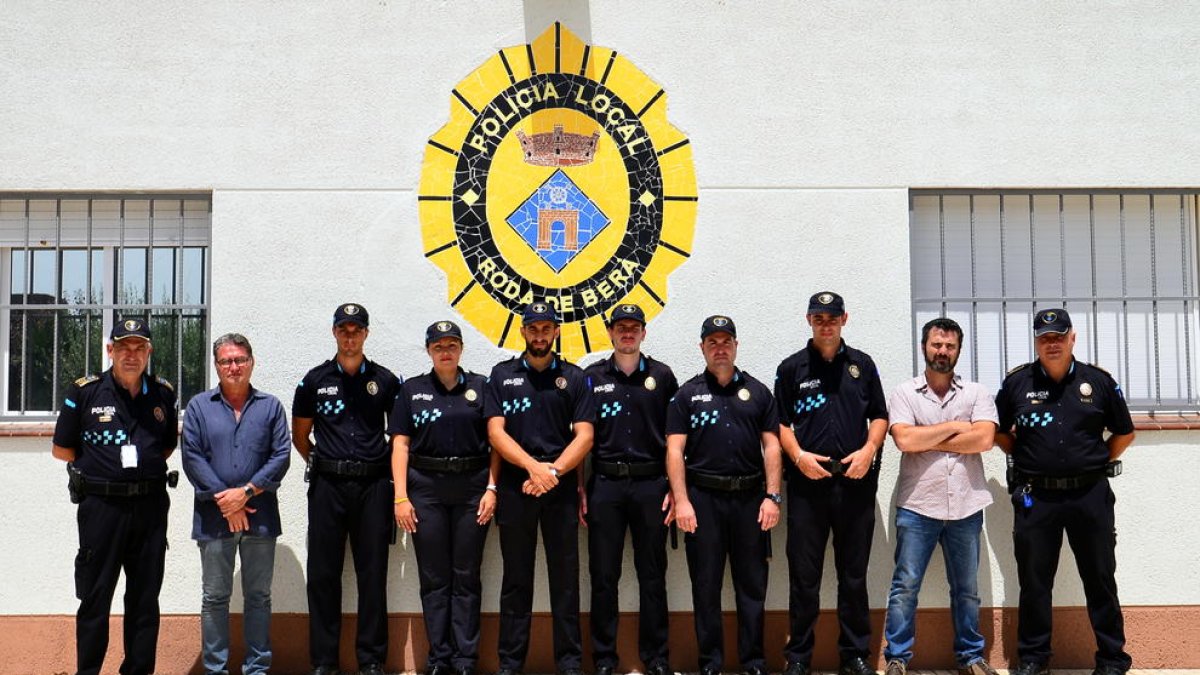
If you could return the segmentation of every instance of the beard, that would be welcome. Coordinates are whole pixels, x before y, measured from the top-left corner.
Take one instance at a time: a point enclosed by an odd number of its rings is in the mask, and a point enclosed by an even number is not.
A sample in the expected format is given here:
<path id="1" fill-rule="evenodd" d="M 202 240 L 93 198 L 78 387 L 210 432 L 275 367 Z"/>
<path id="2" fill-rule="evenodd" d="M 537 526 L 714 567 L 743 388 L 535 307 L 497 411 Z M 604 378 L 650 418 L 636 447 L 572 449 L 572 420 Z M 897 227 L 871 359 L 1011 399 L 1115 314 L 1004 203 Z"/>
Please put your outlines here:
<path id="1" fill-rule="evenodd" d="M 552 347 L 552 343 L 548 343 L 543 347 L 537 347 L 527 342 L 526 350 L 527 354 L 535 358 L 542 358 L 548 355 L 551 351 Z"/>
<path id="2" fill-rule="evenodd" d="M 927 367 L 934 372 L 946 374 L 953 372 L 957 362 L 957 359 L 942 358 L 942 359 L 926 360 Z"/>

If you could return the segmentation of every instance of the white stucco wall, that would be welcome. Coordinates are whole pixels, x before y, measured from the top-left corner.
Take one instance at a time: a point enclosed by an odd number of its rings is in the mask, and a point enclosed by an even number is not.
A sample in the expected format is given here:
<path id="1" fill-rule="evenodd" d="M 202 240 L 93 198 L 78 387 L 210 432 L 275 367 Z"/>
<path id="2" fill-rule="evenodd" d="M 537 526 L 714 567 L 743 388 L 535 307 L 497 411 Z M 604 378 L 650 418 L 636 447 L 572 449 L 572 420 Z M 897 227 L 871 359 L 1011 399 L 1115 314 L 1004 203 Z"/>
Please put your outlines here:
<path id="1" fill-rule="evenodd" d="M 301 373 L 333 353 L 328 318 L 338 302 L 361 301 L 373 314 L 368 354 L 405 375 L 427 368 L 420 342 L 424 325 L 449 316 L 442 274 L 421 255 L 415 191 L 426 139 L 448 119 L 450 88 L 499 48 L 524 43 L 558 17 L 588 42 L 618 49 L 667 90 L 670 120 L 691 138 L 701 195 L 693 256 L 671 279 L 669 305 L 650 327 L 647 349 L 687 377 L 703 367 L 695 342 L 702 317 L 727 312 L 739 323 L 742 366 L 770 384 L 776 363 L 803 343 L 802 304 L 813 291 L 831 287 L 846 296 L 851 316 L 845 339 L 875 356 L 888 389 L 911 375 L 907 188 L 914 187 L 1200 186 L 1200 138 L 1193 132 L 1200 68 L 1194 57 L 1200 16 L 1183 2 L 1082 9 L 1072 3 L 1019 4 L 733 3 L 370 2 L 313 6 L 264 3 L 68 4 L 12 2 L 0 19 L 0 130 L 0 190 L 212 190 L 212 332 L 243 331 L 256 344 L 256 384 L 288 401 Z M 1200 604 L 1200 524 L 1179 515 L 1200 512 L 1193 432 L 1141 434 L 1114 489 L 1118 492 L 1119 580 L 1126 605 Z M 49 439 L 4 439 L 0 614 L 70 613 L 75 530 L 61 464 L 49 458 Z M 305 507 L 301 470 L 294 466 L 281 495 L 285 517 L 274 604 L 277 611 L 304 611 Z M 986 514 L 987 563 L 981 571 L 984 605 L 1016 605 L 1016 585 L 1001 456 L 995 451 L 987 459 L 999 503 Z M 198 612 L 199 566 L 190 533 L 191 495 L 179 489 L 174 496 L 164 612 Z M 883 606 L 891 567 L 891 500 L 898 455 L 888 446 L 870 583 L 873 606 Z M 389 606 L 394 611 L 418 611 L 414 562 L 406 547 L 395 548 Z M 465 365 L 484 373 L 503 355 L 467 325 Z M 786 565 L 778 530 L 768 606 L 786 608 Z M 683 550 L 671 553 L 671 607 L 690 607 Z M 494 536 L 485 567 L 485 612 L 497 607 L 500 563 Z M 1081 588 L 1066 554 L 1056 602 L 1083 605 Z M 946 606 L 941 562 L 934 562 L 922 603 Z M 831 572 L 824 586 L 825 606 L 833 603 Z M 543 587 L 536 606 L 549 607 Z"/>

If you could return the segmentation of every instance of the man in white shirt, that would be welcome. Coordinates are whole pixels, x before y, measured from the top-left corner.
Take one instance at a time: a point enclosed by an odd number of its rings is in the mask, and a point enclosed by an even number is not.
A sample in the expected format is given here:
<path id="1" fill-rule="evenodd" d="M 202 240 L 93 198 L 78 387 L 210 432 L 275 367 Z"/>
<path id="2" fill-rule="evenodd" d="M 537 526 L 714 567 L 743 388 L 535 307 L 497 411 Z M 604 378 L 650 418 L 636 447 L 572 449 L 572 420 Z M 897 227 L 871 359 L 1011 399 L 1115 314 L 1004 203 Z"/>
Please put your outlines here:
<path id="1" fill-rule="evenodd" d="M 885 675 L 905 675 L 915 638 L 915 619 L 919 591 L 935 545 L 942 547 L 950 590 L 955 657 L 961 675 L 996 675 L 984 658 L 985 639 L 979 632 L 979 599 L 977 579 L 984 508 L 993 501 L 987 489 L 981 453 L 992 448 L 999 418 L 992 396 L 981 384 L 965 381 L 953 372 L 962 346 L 963 329 L 951 319 L 939 318 L 929 321 L 922 329 L 922 348 L 927 367 L 922 374 L 896 387 L 889 401 L 890 433 L 902 454 L 897 492 L 895 569 L 889 593 L 884 634 L 887 642 L 884 652 L 887 663 Z"/>

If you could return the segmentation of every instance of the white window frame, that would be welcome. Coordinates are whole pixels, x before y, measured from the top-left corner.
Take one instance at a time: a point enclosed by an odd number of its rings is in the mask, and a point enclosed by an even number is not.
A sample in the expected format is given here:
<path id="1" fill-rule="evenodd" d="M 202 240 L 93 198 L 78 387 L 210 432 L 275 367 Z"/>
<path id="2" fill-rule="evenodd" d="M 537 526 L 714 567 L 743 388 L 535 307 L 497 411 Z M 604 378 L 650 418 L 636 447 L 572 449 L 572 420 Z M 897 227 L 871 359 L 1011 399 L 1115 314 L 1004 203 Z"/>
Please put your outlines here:
<path id="1" fill-rule="evenodd" d="M 129 315 L 175 315 L 180 321 L 200 315 L 203 326 L 203 353 L 188 356 L 188 362 L 200 358 L 201 388 L 208 386 L 209 371 L 206 365 L 210 326 L 209 302 L 211 287 L 211 193 L 1 193 L 0 198 L 8 208 L 7 218 L 0 222 L 0 347 L 6 368 L 0 378 L 0 421 L 33 421 L 53 419 L 61 402 L 63 375 L 57 372 L 60 361 L 56 319 L 54 340 L 51 409 L 35 409 L 25 402 L 24 391 L 16 407 L 9 408 L 10 383 L 9 370 L 15 357 L 11 343 L 11 320 L 16 312 L 70 310 L 101 312 L 101 335 L 88 334 L 86 363 L 95 363 L 97 348 L 102 371 L 111 365 L 104 348 L 115 317 Z M 68 304 L 41 304 L 13 301 L 12 269 L 14 252 L 25 252 L 26 271 L 32 279 L 30 251 L 53 251 L 55 256 L 55 289 L 60 292 L 62 251 L 81 250 L 100 253 L 100 298 L 85 298 L 91 302 Z M 147 279 L 144 303 L 119 302 L 116 280 L 123 278 L 124 250 L 146 250 Z M 175 303 L 154 303 L 153 284 L 155 251 L 172 250 L 175 277 L 171 285 Z M 203 250 L 201 302 L 186 303 L 182 295 L 186 249 Z M 55 237 L 30 239 L 30 202 L 54 202 Z M 94 235 L 92 220 L 93 204 L 98 201 L 119 203 L 119 235 Z M 77 241 L 63 236 L 63 202 L 86 202 L 86 239 Z M 172 350 L 175 364 L 174 372 L 159 374 L 178 386 L 184 370 L 183 329 L 179 329 L 173 346 L 156 339 L 156 351 Z M 142 236 L 126 235 L 126 204 L 140 201 L 146 206 L 148 222 L 138 225 L 146 230 Z M 189 203 L 188 217 L 195 221 L 197 202 L 204 212 L 202 225 L 185 224 L 185 203 Z M 85 284 L 92 289 L 93 263 L 90 254 Z M 23 201 L 24 217 L 13 218 L 12 207 L 20 208 Z M 88 373 L 67 373 L 72 379 Z"/>
<path id="2" fill-rule="evenodd" d="M 957 373 L 995 387 L 1008 369 L 1034 359 L 1030 318 L 1040 308 L 1067 307 L 1078 335 L 1074 356 L 1079 360 L 1093 362 L 1111 372 L 1124 389 L 1132 411 L 1148 413 L 1200 414 L 1200 295 L 1197 214 L 1200 209 L 1200 191 L 1193 189 L 910 189 L 910 249 L 912 269 L 913 373 L 925 367 L 920 354 L 920 328 L 934 316 L 950 316 L 964 328 L 964 344 Z"/>

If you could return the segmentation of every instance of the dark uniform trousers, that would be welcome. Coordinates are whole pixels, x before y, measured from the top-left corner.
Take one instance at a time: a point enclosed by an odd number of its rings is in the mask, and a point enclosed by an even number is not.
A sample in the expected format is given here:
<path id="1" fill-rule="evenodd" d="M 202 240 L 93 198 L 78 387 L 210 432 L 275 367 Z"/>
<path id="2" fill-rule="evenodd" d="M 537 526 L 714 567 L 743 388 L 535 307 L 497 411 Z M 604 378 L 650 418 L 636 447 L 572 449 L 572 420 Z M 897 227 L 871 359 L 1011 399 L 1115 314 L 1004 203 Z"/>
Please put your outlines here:
<path id="1" fill-rule="evenodd" d="M 356 654 L 360 665 L 385 662 L 387 649 L 386 589 L 389 547 L 394 522 L 392 504 L 393 491 L 390 479 L 386 476 L 364 478 L 332 476 L 314 472 L 309 486 L 307 588 L 310 616 L 310 658 L 313 665 L 337 666 L 341 616 L 342 574 L 346 539 L 349 535 L 357 583 L 358 599 Z"/>
<path id="2" fill-rule="evenodd" d="M 838 581 L 837 596 L 839 629 L 838 650 L 842 660 L 868 656 L 871 632 L 866 577 L 875 523 L 877 474 L 870 474 L 857 481 L 838 476 L 815 481 L 794 474 L 788 481 L 787 545 L 790 587 L 789 602 L 790 636 L 784 651 L 786 660 L 807 665 L 811 663 L 815 642 L 814 628 L 819 612 L 821 579 L 827 543 L 832 532 L 835 567 Z"/>
<path id="3" fill-rule="evenodd" d="M 700 668 L 721 670 L 724 663 L 721 598 L 726 558 L 729 562 L 734 587 L 738 629 L 737 643 L 739 660 L 743 669 L 764 668 L 764 613 L 768 574 L 766 534 L 756 520 L 764 498 L 761 490 L 725 492 L 689 486 L 688 492 L 697 520 L 696 532 L 685 535 L 685 547 L 691 581 Z"/>
<path id="4" fill-rule="evenodd" d="M 620 478 L 595 475 L 589 492 L 588 509 L 589 556 L 591 583 L 591 628 L 594 664 L 617 667 L 618 590 L 622 569 L 625 534 L 628 528 L 633 544 L 635 569 L 638 578 L 640 607 L 639 630 L 639 656 L 646 666 L 668 663 L 668 616 L 665 578 L 667 566 L 666 543 L 668 529 L 663 523 L 665 513 L 660 509 L 669 486 L 664 477 Z"/>
<path id="5" fill-rule="evenodd" d="M 407 475 L 408 494 L 419 518 L 417 530 L 412 536 L 419 570 L 420 593 L 429 647 L 427 666 L 451 666 L 455 668 L 474 668 L 478 655 L 481 596 L 480 568 L 488 527 L 477 523 L 479 501 L 487 482 L 487 467 L 472 473 L 446 473 L 410 468 Z"/>
<path id="6" fill-rule="evenodd" d="M 558 670 L 579 669 L 582 661 L 582 643 L 579 616 L 580 601 L 579 594 L 578 509 L 577 477 L 574 471 L 561 475 L 557 486 L 542 497 L 531 497 L 521 493 L 522 473 L 510 465 L 503 465 L 499 487 L 497 521 L 499 526 L 503 568 L 500 602 L 500 620 L 498 652 L 500 669 L 522 670 L 529 647 L 536 547 L 540 525 L 547 564 L 552 615 L 554 659 Z"/>
<path id="7" fill-rule="evenodd" d="M 124 568 L 126 576 L 124 631 L 124 659 L 119 672 L 128 675 L 154 673 L 160 619 L 158 596 L 163 581 L 169 501 L 164 482 L 162 489 L 145 496 L 124 498 L 89 495 L 79 504 L 77 514 L 80 546 L 75 563 L 76 596 L 81 602 L 77 615 L 76 630 L 78 674 L 93 675 L 100 672 L 109 641 L 109 614 L 120 571 Z"/>
<path id="8" fill-rule="evenodd" d="M 1069 490 L 1031 489 L 1032 504 L 1028 509 L 1020 503 L 1020 492 L 1015 497 L 1014 530 L 1014 547 L 1020 585 L 1018 636 L 1019 661 L 1048 664 L 1051 654 L 1052 590 L 1065 530 L 1083 584 L 1088 612 L 1097 643 L 1096 662 L 1098 666 L 1114 666 L 1123 671 L 1130 668 L 1132 659 L 1124 650 L 1125 640 L 1123 619 L 1118 598 L 1116 582 L 1114 496 L 1106 478 L 1090 486 Z"/>

